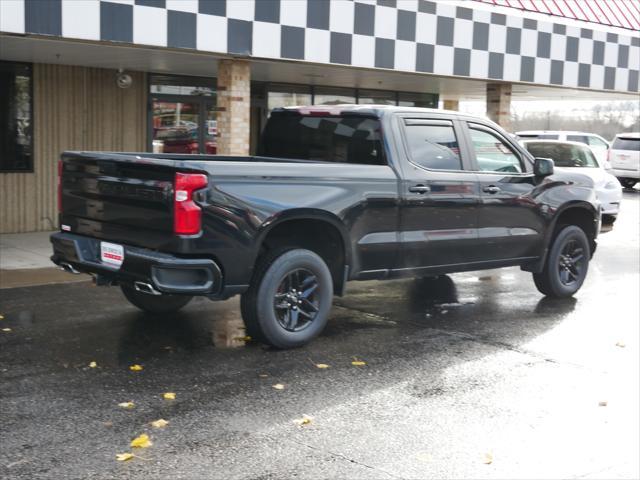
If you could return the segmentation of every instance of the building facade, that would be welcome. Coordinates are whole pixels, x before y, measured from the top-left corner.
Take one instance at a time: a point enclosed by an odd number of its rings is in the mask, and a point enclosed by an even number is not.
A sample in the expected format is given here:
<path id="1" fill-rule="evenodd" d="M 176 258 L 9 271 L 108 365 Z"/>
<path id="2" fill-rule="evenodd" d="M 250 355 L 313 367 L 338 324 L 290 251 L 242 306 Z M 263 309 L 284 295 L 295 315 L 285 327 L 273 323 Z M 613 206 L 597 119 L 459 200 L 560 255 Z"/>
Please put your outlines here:
<path id="1" fill-rule="evenodd" d="M 366 0 L 0 0 L 0 233 L 56 229 L 56 161 L 63 150 L 100 150 L 243 154 L 252 153 L 270 110 L 278 106 L 345 103 L 388 104 L 437 108 L 439 100 L 454 110 L 459 99 L 486 99 L 488 115 L 507 128 L 511 95 L 529 99 L 578 98 L 636 98 L 639 91 L 640 39 L 633 14 L 617 24 L 558 13 L 538 12 L 498 5 L 491 1 Z"/>

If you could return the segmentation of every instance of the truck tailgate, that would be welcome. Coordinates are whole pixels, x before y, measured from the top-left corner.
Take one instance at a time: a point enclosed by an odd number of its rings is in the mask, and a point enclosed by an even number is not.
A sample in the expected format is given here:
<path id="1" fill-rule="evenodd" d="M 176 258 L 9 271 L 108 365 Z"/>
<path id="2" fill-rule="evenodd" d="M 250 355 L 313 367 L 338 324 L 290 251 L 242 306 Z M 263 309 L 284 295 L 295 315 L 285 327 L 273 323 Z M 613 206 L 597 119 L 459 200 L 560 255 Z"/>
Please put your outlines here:
<path id="1" fill-rule="evenodd" d="M 83 157 L 79 158 L 69 155 L 64 155 L 61 164 L 60 197 L 62 212 L 60 220 L 63 230 L 70 230 L 77 233 L 155 248 L 173 232 L 173 183 L 175 171 L 171 166 L 146 162 L 121 161 L 117 159 Z"/>

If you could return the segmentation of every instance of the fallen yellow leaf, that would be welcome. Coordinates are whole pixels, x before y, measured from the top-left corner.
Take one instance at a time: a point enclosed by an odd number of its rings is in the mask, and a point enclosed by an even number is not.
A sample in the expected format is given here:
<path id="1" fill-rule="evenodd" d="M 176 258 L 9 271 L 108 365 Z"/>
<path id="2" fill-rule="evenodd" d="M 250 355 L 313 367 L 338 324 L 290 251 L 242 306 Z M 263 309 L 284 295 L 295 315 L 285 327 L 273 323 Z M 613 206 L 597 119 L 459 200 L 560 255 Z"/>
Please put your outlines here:
<path id="1" fill-rule="evenodd" d="M 257 375 L 261 378 L 267 378 L 268 376 L 268 374 L 267 374 L 262 373 Z"/>
<path id="2" fill-rule="evenodd" d="M 243 341 L 248 342 L 252 340 L 252 337 L 247 335 L 248 336 L 244 336 L 234 337 L 233 340 L 238 341 Z"/>
<path id="3" fill-rule="evenodd" d="M 306 416 L 308 415 L 303 415 L 302 418 L 296 419 L 294 421 L 298 426 L 302 426 L 310 424 L 312 421 L 312 417 Z"/>
<path id="4" fill-rule="evenodd" d="M 135 365 L 132 365 L 128 368 L 132 371 L 139 371 L 143 370 L 143 368 L 142 366 L 138 364 L 133 364 Z"/>
<path id="5" fill-rule="evenodd" d="M 130 409 L 134 408 L 135 405 L 133 401 L 128 401 L 130 402 L 122 402 L 117 405 L 122 408 Z"/>
<path id="6" fill-rule="evenodd" d="M 285 388 L 283 384 L 274 384 L 272 387 L 277 390 L 284 390 L 284 388 Z"/>
<path id="7" fill-rule="evenodd" d="M 329 368 L 329 366 L 328 364 L 320 363 L 315 365 L 317 366 L 316 367 L 320 369 L 325 369 Z"/>
<path id="8" fill-rule="evenodd" d="M 10 328 L 2 328 L 2 331 L 5 332 L 10 332 L 13 330 Z"/>
<path id="9" fill-rule="evenodd" d="M 173 392 L 165 392 L 167 393 L 163 393 L 163 398 L 166 400 L 175 400 L 176 396 L 177 395 Z"/>
<path id="10" fill-rule="evenodd" d="M 158 419 L 160 420 L 152 421 L 151 424 L 154 428 L 162 428 L 169 424 L 169 422 L 163 419 Z"/>
<path id="11" fill-rule="evenodd" d="M 119 461 L 127 461 L 135 457 L 134 456 L 132 453 L 127 453 L 129 452 L 126 453 L 116 454 L 116 459 Z"/>
<path id="12" fill-rule="evenodd" d="M 491 464 L 493 461 L 493 457 L 491 453 L 485 453 L 483 461 L 484 464 Z"/>
<path id="13" fill-rule="evenodd" d="M 91 361 L 88 366 L 90 367 L 88 368 L 95 368 L 97 367 L 97 363 L 95 361 Z"/>
<path id="14" fill-rule="evenodd" d="M 152 445 L 152 443 L 149 438 L 147 434 L 142 434 L 137 437 L 131 441 L 130 446 L 136 448 L 146 448 Z"/>
<path id="15" fill-rule="evenodd" d="M 621 341 L 620 341 L 615 344 L 617 347 L 624 348 L 626 347 L 625 343 Z"/>
<path id="16" fill-rule="evenodd" d="M 354 366 L 365 366 L 366 364 L 366 362 L 358 360 L 355 360 L 350 363 Z"/>
<path id="17" fill-rule="evenodd" d="M 0 315 L 0 320 L 3 320 L 4 318 L 4 316 L 2 315 Z"/>

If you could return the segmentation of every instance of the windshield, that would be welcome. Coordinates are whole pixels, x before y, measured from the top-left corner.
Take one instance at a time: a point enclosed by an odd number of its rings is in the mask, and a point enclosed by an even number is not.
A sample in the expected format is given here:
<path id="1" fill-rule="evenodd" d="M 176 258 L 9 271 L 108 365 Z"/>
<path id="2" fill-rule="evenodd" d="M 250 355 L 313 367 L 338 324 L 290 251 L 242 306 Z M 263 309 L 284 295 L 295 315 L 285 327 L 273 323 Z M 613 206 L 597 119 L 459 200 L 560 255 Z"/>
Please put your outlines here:
<path id="1" fill-rule="evenodd" d="M 586 147 L 576 145 L 557 143 L 539 143 L 531 142 L 525 144 L 526 149 L 535 157 L 548 158 L 552 159 L 557 167 L 583 167 L 597 168 L 598 164 L 592 152 Z"/>

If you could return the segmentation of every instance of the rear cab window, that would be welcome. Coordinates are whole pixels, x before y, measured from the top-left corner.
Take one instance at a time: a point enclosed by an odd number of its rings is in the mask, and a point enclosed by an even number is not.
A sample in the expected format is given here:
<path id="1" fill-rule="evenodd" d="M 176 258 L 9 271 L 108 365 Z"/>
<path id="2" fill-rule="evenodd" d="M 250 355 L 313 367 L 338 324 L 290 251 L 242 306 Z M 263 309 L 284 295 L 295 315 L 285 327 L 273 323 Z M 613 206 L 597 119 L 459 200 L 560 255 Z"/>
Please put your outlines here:
<path id="1" fill-rule="evenodd" d="M 264 130 L 258 151 L 259 156 L 339 163 L 370 165 L 387 165 L 382 140 L 381 124 L 378 118 L 359 115 L 306 115 L 295 112 L 273 112 Z"/>

